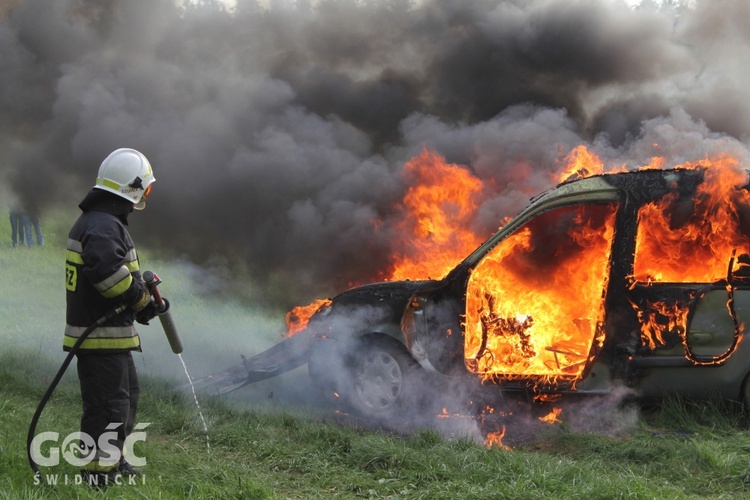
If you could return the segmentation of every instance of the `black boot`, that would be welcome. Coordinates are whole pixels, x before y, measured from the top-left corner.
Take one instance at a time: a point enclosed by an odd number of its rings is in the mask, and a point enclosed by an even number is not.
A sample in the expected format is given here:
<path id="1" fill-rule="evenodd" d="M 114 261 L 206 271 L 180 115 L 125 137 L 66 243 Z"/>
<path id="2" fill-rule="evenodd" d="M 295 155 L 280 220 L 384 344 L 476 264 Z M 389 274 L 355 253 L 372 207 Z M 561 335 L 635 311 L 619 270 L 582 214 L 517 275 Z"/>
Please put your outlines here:
<path id="1" fill-rule="evenodd" d="M 130 464 L 122 457 L 118 466 L 117 472 L 118 472 L 124 475 L 137 476 L 141 474 L 141 469 L 135 468 Z"/>

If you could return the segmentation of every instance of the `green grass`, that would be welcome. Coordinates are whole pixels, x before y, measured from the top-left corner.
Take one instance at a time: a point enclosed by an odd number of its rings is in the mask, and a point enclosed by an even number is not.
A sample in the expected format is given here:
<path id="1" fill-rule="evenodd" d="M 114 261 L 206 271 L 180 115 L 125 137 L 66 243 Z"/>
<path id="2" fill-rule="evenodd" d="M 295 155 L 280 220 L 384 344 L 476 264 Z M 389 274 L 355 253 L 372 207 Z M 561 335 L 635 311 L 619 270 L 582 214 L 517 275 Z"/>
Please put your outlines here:
<path id="1" fill-rule="evenodd" d="M 2 498 L 452 498 L 750 498 L 750 437 L 744 412 L 729 404 L 718 402 L 689 402 L 671 398 L 655 408 L 614 415 L 623 418 L 636 415 L 621 432 L 566 420 L 523 439 L 511 449 L 487 448 L 467 438 L 446 439 L 433 428 L 402 434 L 368 430 L 321 407 L 309 407 L 296 397 L 285 399 L 280 383 L 270 382 L 226 398 L 199 396 L 208 427 L 209 448 L 192 396 L 174 389 L 186 379 L 178 359 L 171 353 L 158 324 L 143 329 L 144 353 L 136 355 L 143 388 L 138 421 L 152 423 L 136 451 L 147 459 L 144 483 L 111 487 L 103 494 L 75 484 L 34 484 L 25 449 L 27 428 L 38 402 L 65 356 L 60 347 L 64 314 L 63 272 L 65 227 L 72 221 L 62 218 L 46 222 L 46 248 L 15 249 L 0 244 L 0 262 L 4 273 L 0 294 L 0 492 Z M 148 263 L 163 279 L 162 291 L 173 303 L 173 316 L 183 338 L 185 360 L 192 374 L 199 376 L 238 362 L 238 353 L 252 354 L 276 342 L 281 330 L 279 311 L 265 311 L 246 303 L 215 300 L 202 289 L 201 271 L 184 262 L 162 260 Z M 77 430 L 80 406 L 75 370 L 72 365 L 40 418 L 37 432 L 53 430 L 63 436 Z M 77 470 L 63 462 L 58 467 L 43 467 L 43 473 L 72 481 Z M 305 377 L 293 374 L 285 380 L 306 393 Z M 10 241 L 6 228 L 1 228 L 0 241 Z"/>

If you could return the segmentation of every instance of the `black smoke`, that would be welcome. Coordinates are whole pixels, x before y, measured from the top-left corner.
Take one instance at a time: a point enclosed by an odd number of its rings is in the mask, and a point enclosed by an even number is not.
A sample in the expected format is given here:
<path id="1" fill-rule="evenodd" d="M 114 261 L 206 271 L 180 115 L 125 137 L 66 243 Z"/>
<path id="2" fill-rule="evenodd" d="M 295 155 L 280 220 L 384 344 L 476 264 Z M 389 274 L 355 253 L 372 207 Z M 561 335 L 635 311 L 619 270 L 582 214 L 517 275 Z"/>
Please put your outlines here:
<path id="1" fill-rule="evenodd" d="M 640 166 L 659 154 L 670 166 L 727 150 L 747 164 L 750 141 L 750 35 L 745 26 L 750 4 L 742 0 L 646 1 L 633 8 L 618 0 L 478 0 L 269 2 L 271 6 L 240 0 L 233 7 L 207 0 L 184 4 L 170 0 L 20 0 L 3 7 L 0 22 L 0 178 L 8 189 L 44 211 L 76 205 L 92 184 L 100 161 L 113 149 L 126 146 L 140 149 L 153 163 L 157 182 L 147 211 L 131 218 L 138 241 L 183 256 L 199 264 L 220 264 L 249 274 L 261 288 L 283 289 L 290 306 L 370 279 L 389 262 L 389 228 L 406 187 L 400 175 L 403 164 L 426 147 L 465 167 L 492 186 L 474 221 L 475 230 L 491 234 L 503 217 L 513 215 L 536 193 L 553 185 L 550 175 L 576 145 L 585 144 L 610 165 Z"/>

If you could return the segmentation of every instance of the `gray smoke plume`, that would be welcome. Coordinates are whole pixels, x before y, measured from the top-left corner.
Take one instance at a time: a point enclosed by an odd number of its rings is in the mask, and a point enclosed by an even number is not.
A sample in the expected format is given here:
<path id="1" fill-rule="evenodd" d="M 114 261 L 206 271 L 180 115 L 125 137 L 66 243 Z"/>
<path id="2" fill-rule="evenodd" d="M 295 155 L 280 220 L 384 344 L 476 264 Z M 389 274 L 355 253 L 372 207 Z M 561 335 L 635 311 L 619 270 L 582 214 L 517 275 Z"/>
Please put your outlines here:
<path id="1" fill-rule="evenodd" d="M 619 0 L 483 0 L 369 1 L 323 0 L 316 3 L 273 1 L 265 8 L 251 0 L 239 0 L 233 8 L 208 0 L 181 5 L 171 0 L 17 0 L 0 8 L 0 127 L 0 181 L 42 212 L 76 205 L 92 184 L 100 161 L 113 149 L 128 146 L 144 151 L 153 164 L 157 181 L 148 211 L 133 218 L 137 241 L 178 254 L 199 264 L 224 263 L 246 270 L 261 285 L 295 285 L 278 299 L 290 306 L 371 279 L 389 262 L 390 224 L 406 186 L 400 174 L 403 164 L 426 147 L 467 168 L 490 186 L 473 225 L 476 230 L 490 234 L 504 217 L 514 215 L 531 196 L 555 183 L 551 177 L 573 148 L 584 143 L 610 165 L 637 167 L 659 154 L 670 166 L 725 150 L 748 162 L 750 139 L 750 35 L 744 23 L 750 16 L 750 4 L 743 0 L 645 1 L 634 8 Z"/>

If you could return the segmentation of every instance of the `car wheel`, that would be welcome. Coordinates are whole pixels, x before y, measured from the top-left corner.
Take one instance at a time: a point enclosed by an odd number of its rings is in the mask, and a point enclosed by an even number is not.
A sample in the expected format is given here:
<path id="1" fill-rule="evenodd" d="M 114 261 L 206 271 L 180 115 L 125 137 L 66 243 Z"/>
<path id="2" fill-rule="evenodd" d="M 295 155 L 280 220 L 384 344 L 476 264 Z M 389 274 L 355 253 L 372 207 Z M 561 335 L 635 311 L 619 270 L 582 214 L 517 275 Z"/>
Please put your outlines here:
<path id="1" fill-rule="evenodd" d="M 389 417 L 399 415 L 417 405 L 419 393 L 418 389 L 421 370 L 416 362 L 402 346 L 391 340 L 375 338 L 362 343 L 351 356 L 349 366 L 349 385 L 346 397 L 352 409 L 363 416 L 378 417 Z"/>

